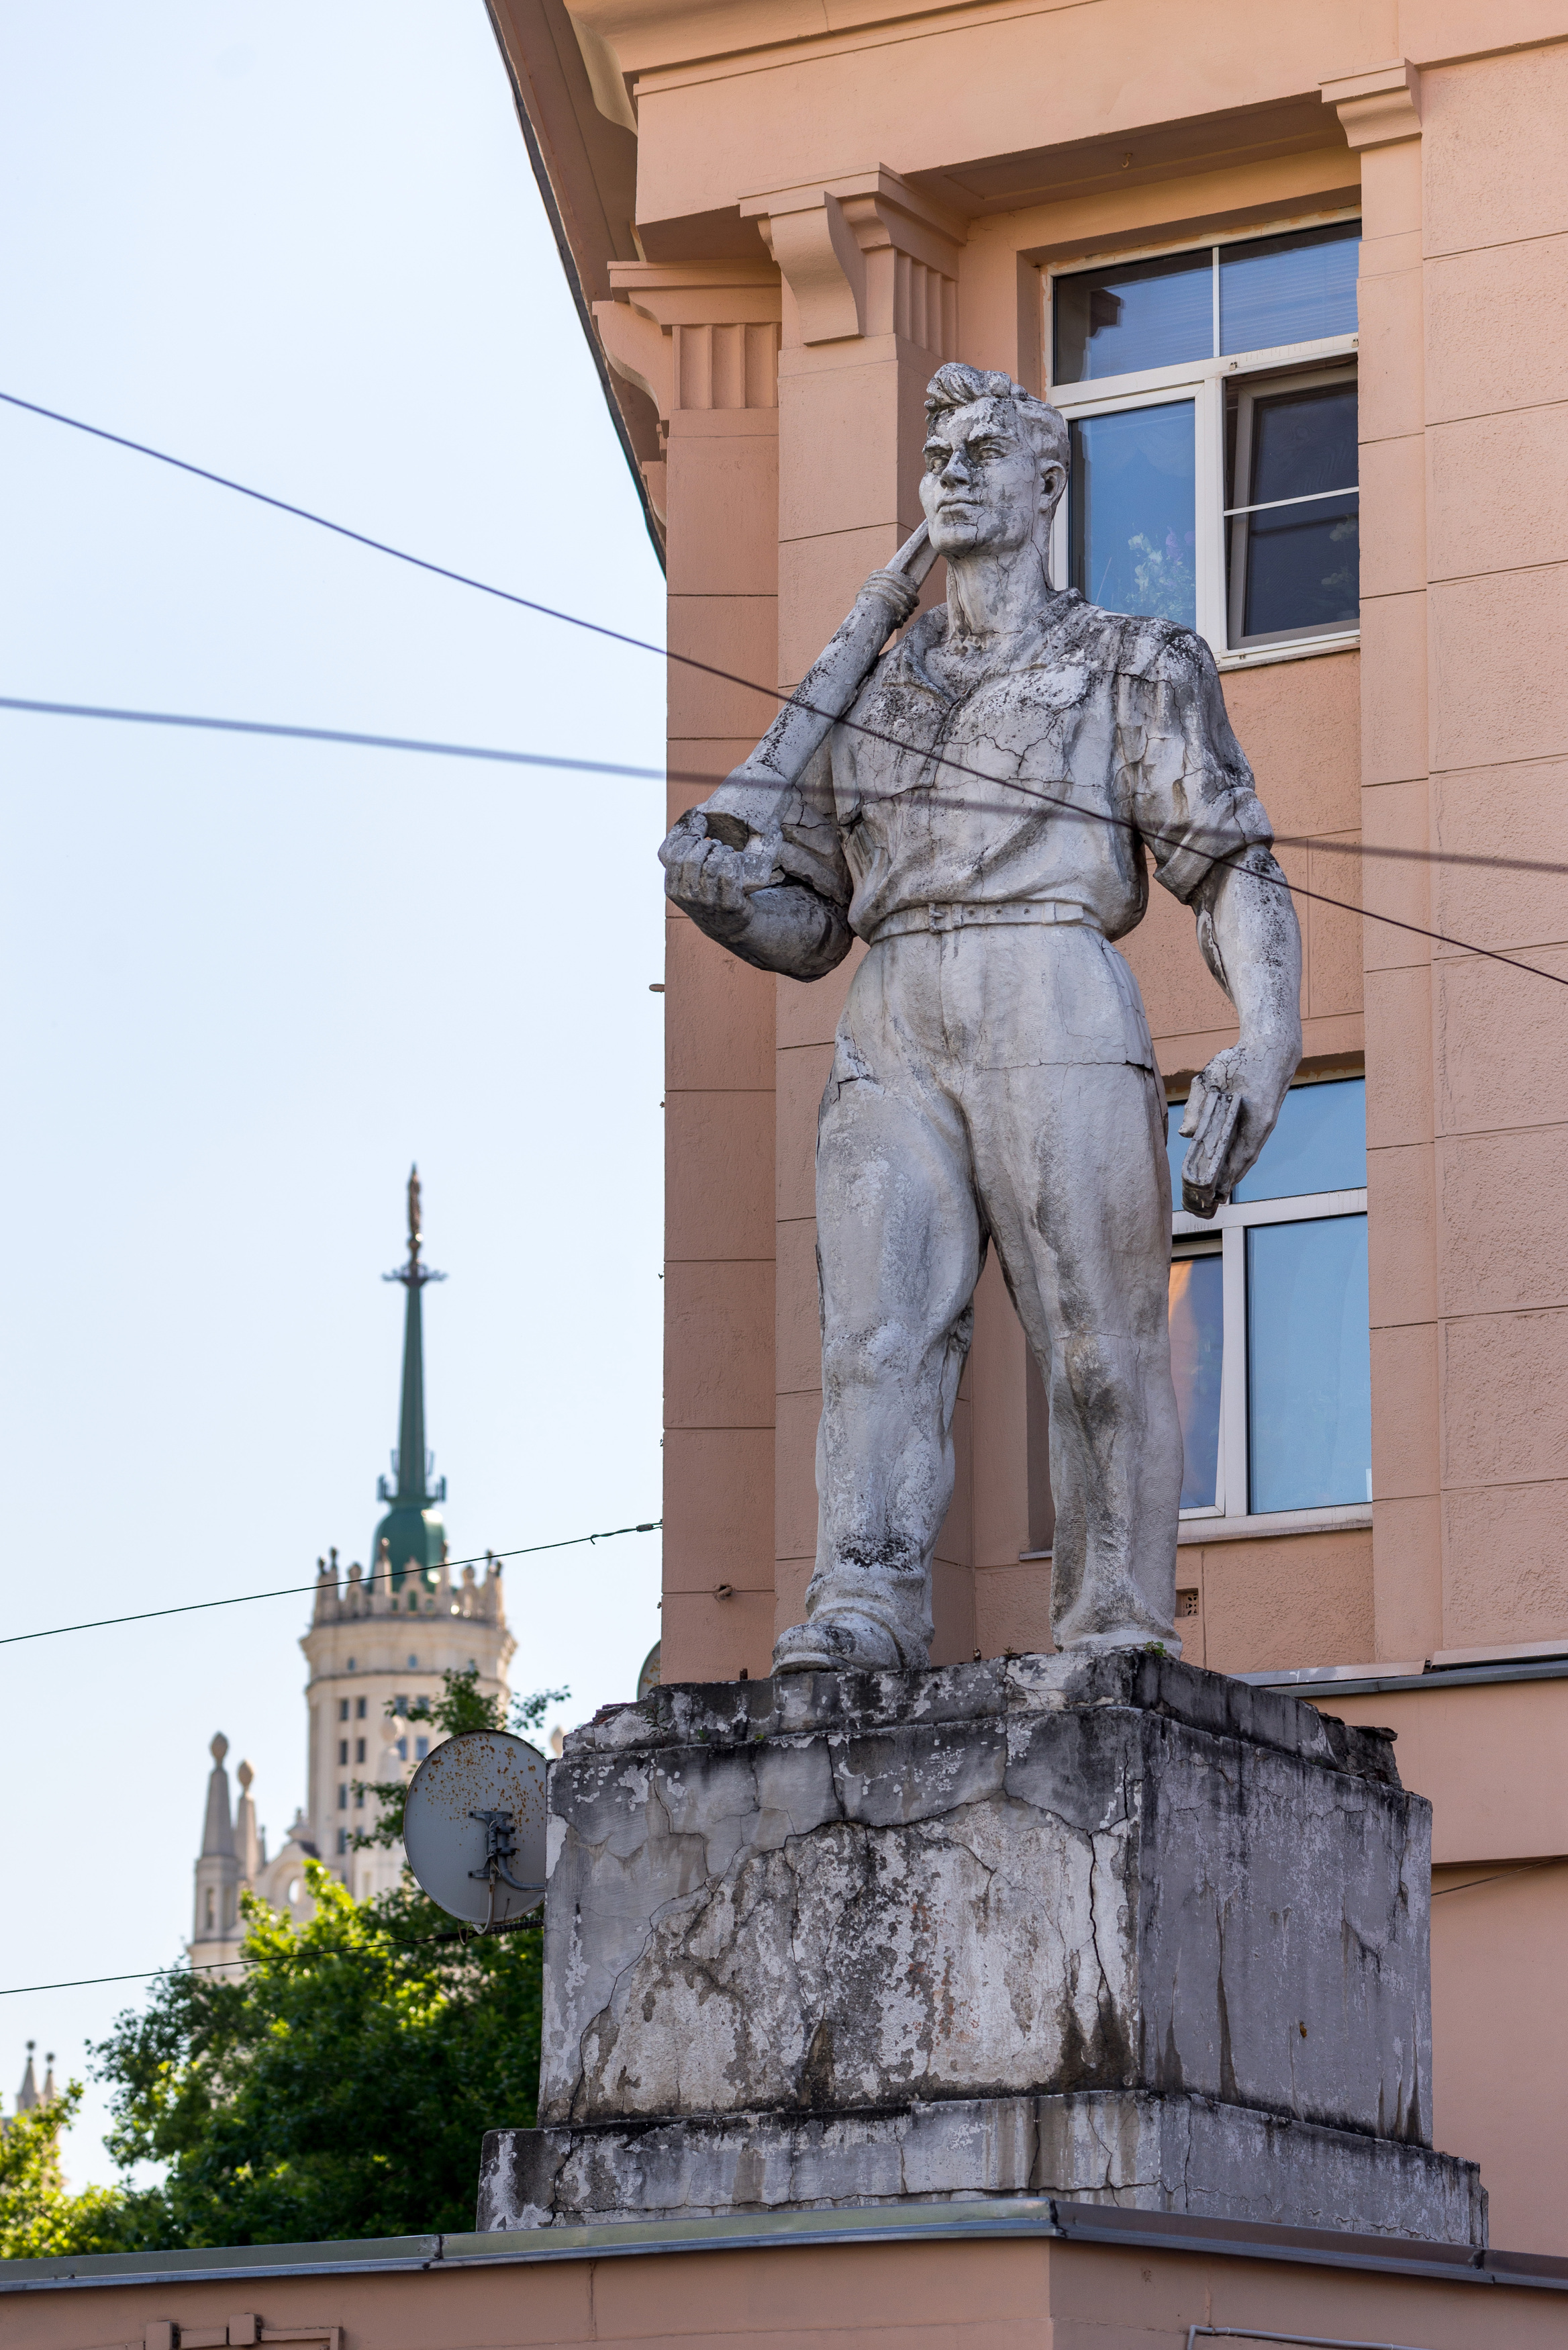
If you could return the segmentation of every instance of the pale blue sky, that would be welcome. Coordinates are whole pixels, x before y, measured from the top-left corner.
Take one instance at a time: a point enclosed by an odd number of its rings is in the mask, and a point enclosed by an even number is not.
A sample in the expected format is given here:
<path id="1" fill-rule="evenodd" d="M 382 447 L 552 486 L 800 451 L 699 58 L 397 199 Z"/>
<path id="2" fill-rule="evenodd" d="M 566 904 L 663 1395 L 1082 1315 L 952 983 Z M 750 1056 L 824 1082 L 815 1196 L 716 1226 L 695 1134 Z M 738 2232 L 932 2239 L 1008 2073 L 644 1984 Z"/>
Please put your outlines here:
<path id="1" fill-rule="evenodd" d="M 429 1421 L 455 1553 L 514 1546 L 659 1513 L 660 1247 L 660 791 L 651 784 L 597 782 L 361 752 L 1 715 L 4 1054 L 5 1631 L 306 1579 L 327 1544 L 364 1556 L 395 1426 L 402 1292 L 379 1278 L 402 1256 L 402 1182 L 415 1156 L 424 1177 L 428 1256 L 452 1277 L 426 1297 Z M 0 387 L 151 442 L 451 564 L 651 639 L 662 633 L 662 584 L 566 288 L 481 0 L 79 0 L 0 12 Z M 57 426 L 0 410 L 0 691 L 418 734 L 654 764 L 661 757 L 661 664 L 433 580 Z M 258 1806 L 276 1845 L 303 1792 L 302 1602 L 279 1602 L 0 1650 L 6 1786 L 0 1987 L 159 1964 L 181 1949 L 213 1731 L 256 1766 Z M 658 1537 L 518 1564 L 506 1577 L 520 1687 L 569 1683 L 568 1721 L 627 1694 L 658 1628 Z M 0 2090 L 9 2111 L 29 2036 L 70 2072 L 138 1986 L 0 1999 Z M 67 2155 L 74 2180 L 104 2175 L 97 2091 Z"/>

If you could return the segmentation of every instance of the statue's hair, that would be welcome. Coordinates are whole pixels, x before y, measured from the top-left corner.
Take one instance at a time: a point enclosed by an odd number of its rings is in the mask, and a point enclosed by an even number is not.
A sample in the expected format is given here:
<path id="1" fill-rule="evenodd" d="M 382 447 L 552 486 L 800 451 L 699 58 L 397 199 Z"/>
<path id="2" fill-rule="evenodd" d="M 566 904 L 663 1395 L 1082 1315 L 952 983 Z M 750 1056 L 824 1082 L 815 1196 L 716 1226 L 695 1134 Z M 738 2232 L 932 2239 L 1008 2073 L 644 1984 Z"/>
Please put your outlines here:
<path id="1" fill-rule="evenodd" d="M 941 366 L 928 384 L 925 405 L 929 426 L 953 411 L 987 400 L 1010 400 L 1015 409 L 1018 424 L 1044 463 L 1057 463 L 1065 471 L 1070 459 L 1066 422 L 1058 410 L 1027 391 L 1004 373 L 979 369 L 955 360 Z"/>

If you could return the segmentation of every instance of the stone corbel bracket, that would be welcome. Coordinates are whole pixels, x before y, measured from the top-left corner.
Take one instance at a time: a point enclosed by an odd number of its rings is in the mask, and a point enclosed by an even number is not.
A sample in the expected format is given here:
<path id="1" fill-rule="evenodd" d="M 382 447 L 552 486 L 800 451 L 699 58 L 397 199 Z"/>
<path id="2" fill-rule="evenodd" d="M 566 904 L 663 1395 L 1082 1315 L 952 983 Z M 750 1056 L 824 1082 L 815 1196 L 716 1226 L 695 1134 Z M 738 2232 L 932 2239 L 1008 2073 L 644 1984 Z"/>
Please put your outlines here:
<path id="1" fill-rule="evenodd" d="M 610 367 L 649 397 L 659 414 L 661 452 L 667 444 L 673 419 L 684 412 L 775 409 L 782 298 L 778 272 L 761 257 L 754 263 L 742 261 L 671 265 L 639 262 L 610 264 L 611 299 L 593 304 L 595 321 Z M 665 521 L 665 464 L 663 459 L 642 467 L 655 511 Z"/>
<path id="2" fill-rule="evenodd" d="M 965 223 L 930 202 L 885 166 L 826 182 L 768 192 L 742 200 L 742 217 L 755 219 L 789 291 L 800 342 L 812 347 L 857 338 L 898 337 L 943 359 L 958 356 L 958 258 L 967 234 Z"/>
<path id="3" fill-rule="evenodd" d="M 1359 151 L 1390 145 L 1420 136 L 1419 71 L 1405 59 L 1398 59 L 1365 73 L 1322 83 L 1323 101 L 1335 109 L 1351 150 Z"/>

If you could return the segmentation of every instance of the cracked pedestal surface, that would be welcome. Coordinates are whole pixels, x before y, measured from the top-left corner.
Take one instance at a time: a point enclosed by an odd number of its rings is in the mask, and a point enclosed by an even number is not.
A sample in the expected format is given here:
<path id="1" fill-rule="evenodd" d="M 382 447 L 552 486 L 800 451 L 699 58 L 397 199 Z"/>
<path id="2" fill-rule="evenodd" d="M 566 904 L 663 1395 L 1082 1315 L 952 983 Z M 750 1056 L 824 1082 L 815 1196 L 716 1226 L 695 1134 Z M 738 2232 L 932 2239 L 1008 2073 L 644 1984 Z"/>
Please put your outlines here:
<path id="1" fill-rule="evenodd" d="M 493 2132 L 485 2143 L 478 2225 L 487 2228 L 940 2197 L 1053 2193 L 1130 2205 L 1463 2242 L 1484 2241 L 1484 2200 L 1474 2167 L 1430 2151 L 1429 1805 L 1401 1787 L 1387 1739 L 1331 1721 L 1303 1702 L 1148 1654 L 1066 1654 L 896 1675 L 815 1673 L 766 1682 L 664 1688 L 576 1733 L 551 1773 L 544 2055 L 538 2130 Z"/>

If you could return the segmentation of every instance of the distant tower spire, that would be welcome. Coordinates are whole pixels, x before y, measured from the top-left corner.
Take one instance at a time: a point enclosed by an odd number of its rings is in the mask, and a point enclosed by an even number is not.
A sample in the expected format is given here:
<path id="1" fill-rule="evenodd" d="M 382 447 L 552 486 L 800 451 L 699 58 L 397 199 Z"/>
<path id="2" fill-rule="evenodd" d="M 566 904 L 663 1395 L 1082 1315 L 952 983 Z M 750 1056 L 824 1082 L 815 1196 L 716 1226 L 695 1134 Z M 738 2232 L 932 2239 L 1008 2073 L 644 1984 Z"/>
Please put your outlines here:
<path id="1" fill-rule="evenodd" d="M 411 1168 L 407 1190 L 409 1254 L 406 1263 L 382 1278 L 404 1285 L 406 1301 L 399 1447 L 393 1456 L 395 1488 L 383 1477 L 378 1482 L 378 1499 L 391 1505 L 377 1530 L 372 1553 L 374 1566 L 383 1572 L 390 1565 L 393 1589 L 400 1589 L 407 1575 L 433 1580 L 442 1555 L 445 1531 L 436 1505 L 445 1500 L 445 1479 L 431 1482 L 433 1457 L 427 1450 L 425 1433 L 421 1294 L 424 1286 L 447 1277 L 422 1263 L 421 1190 L 416 1165 Z M 378 1586 L 378 1596 L 384 1595 L 386 1585 Z"/>

